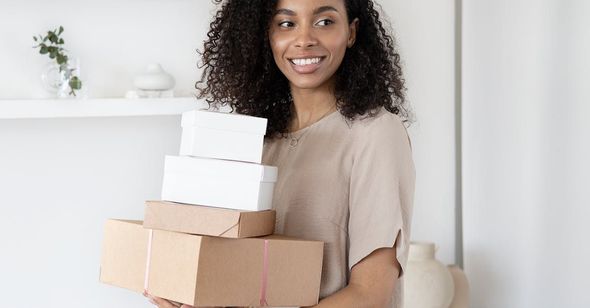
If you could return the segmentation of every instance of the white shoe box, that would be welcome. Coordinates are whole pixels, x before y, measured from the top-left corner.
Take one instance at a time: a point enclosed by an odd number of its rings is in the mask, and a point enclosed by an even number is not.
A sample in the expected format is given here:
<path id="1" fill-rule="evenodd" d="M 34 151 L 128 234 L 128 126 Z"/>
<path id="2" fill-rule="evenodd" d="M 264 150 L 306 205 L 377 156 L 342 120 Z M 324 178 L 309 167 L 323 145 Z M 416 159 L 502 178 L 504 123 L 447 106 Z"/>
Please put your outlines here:
<path id="1" fill-rule="evenodd" d="M 191 204 L 251 211 L 267 210 L 272 208 L 273 189 L 277 178 L 277 168 L 272 166 L 228 160 L 223 160 L 197 157 L 181 156 L 166 156 L 162 192 L 162 200 Z"/>
<path id="2" fill-rule="evenodd" d="M 264 137 L 266 131 L 267 119 L 243 115 L 202 110 L 194 110 L 183 113 L 181 122 L 182 130 L 180 156 L 193 156 L 261 163 Z"/>

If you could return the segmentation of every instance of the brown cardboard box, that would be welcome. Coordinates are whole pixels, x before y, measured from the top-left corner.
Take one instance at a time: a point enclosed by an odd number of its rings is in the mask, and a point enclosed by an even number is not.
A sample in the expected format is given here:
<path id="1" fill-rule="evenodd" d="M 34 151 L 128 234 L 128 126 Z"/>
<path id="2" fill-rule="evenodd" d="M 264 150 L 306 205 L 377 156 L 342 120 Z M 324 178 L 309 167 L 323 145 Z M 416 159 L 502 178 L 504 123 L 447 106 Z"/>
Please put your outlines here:
<path id="1" fill-rule="evenodd" d="M 318 303 L 323 253 L 323 242 L 300 240 L 277 235 L 255 238 L 234 239 L 194 235 L 168 231 L 144 229 L 141 221 L 108 220 L 106 224 L 101 262 L 100 281 L 105 283 L 139 292 L 143 291 L 146 284 L 148 292 L 156 296 L 195 306 L 259 306 L 262 298 L 266 299 L 266 306 L 309 306 Z"/>
<path id="2" fill-rule="evenodd" d="M 145 207 L 144 228 L 174 231 L 202 235 L 206 235 L 233 238 L 242 238 L 269 235 L 274 232 L 276 213 L 274 210 L 257 211 L 244 211 L 195 205 L 191 205 L 164 201 L 147 201 Z"/>

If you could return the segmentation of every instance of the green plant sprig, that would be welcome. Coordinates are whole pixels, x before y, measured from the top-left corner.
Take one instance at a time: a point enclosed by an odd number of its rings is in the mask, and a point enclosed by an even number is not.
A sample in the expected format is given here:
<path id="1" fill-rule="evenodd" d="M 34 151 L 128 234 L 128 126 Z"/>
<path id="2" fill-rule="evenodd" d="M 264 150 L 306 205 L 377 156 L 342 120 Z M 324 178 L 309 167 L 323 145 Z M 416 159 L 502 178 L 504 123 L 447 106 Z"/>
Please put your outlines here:
<path id="1" fill-rule="evenodd" d="M 65 40 L 60 36 L 64 30 L 63 25 L 53 31 L 48 31 L 45 36 L 39 35 L 33 37 L 34 41 L 39 43 L 32 48 L 40 48 L 39 53 L 42 54 L 48 54 L 51 59 L 56 59 L 56 61 L 59 65 L 66 64 L 68 60 L 68 56 L 66 55 L 66 51 L 63 47 Z"/>
<path id="2" fill-rule="evenodd" d="M 68 51 L 62 46 L 65 44 L 65 40 L 60 36 L 64 31 L 63 25 L 52 31 L 48 31 L 46 35 L 33 36 L 34 41 L 38 44 L 32 47 L 35 48 L 39 48 L 39 54 L 47 54 L 51 59 L 55 59 L 59 67 L 60 72 L 66 70 L 66 74 L 70 76 L 68 84 L 70 88 L 70 95 L 76 96 L 75 90 L 80 90 L 82 86 L 82 82 L 78 76 L 72 76 L 74 69 L 67 69 L 67 64 L 69 59 L 66 53 Z"/>

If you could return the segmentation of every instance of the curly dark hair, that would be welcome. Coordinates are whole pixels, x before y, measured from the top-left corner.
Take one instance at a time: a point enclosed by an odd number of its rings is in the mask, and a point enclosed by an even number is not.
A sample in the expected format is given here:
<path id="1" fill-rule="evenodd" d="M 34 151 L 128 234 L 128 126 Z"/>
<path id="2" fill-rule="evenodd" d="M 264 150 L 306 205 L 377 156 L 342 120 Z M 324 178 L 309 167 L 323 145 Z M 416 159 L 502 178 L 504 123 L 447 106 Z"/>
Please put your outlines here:
<path id="1" fill-rule="evenodd" d="M 231 106 L 232 110 L 242 114 L 268 118 L 267 136 L 286 133 L 292 114 L 292 99 L 288 80 L 279 69 L 274 60 L 269 40 L 269 25 L 278 0 L 213 0 L 216 5 L 222 4 L 211 23 L 208 38 L 204 43 L 204 50 L 198 52 L 202 57 L 202 62 L 199 67 L 204 68 L 200 81 L 196 82 L 197 97 L 206 99 L 210 107 Z M 402 120 L 409 125 L 410 117 L 405 98 L 405 89 L 399 55 L 396 50 L 394 38 L 386 31 L 379 14 L 371 0 L 344 0 L 347 11 L 348 22 L 359 19 L 356 41 L 352 47 L 347 49 L 342 62 L 336 73 L 335 95 L 340 113 L 350 120 L 366 116 L 374 116 L 382 106 L 390 112 L 399 115 Z"/>

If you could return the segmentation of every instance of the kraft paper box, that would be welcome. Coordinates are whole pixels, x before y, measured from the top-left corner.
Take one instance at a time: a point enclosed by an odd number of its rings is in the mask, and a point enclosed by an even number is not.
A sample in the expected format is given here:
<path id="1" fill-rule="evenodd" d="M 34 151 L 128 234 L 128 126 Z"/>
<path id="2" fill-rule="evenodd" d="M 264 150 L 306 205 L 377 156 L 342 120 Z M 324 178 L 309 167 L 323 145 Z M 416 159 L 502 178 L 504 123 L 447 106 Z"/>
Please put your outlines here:
<path id="1" fill-rule="evenodd" d="M 201 235 L 206 235 L 233 238 L 241 238 L 263 236 L 273 234 L 275 226 L 276 213 L 274 210 L 256 211 L 245 211 L 219 208 L 162 201 L 146 201 L 144 214 L 143 228 L 166 230 Z"/>
<path id="2" fill-rule="evenodd" d="M 264 136 L 266 132 L 267 119 L 243 115 L 201 110 L 194 110 L 183 113 L 181 123 L 182 127 L 180 155 L 185 155 L 242 161 L 257 163 L 261 163 Z"/>
<path id="3" fill-rule="evenodd" d="M 270 306 L 306 306 L 318 304 L 323 254 L 323 242 L 299 240 L 275 235 L 258 238 L 233 239 L 193 235 L 168 231 L 143 229 L 142 221 L 108 220 L 106 224 L 101 261 L 100 282 L 139 292 L 145 289 L 152 295 L 195 306 L 258 306 L 262 304 Z"/>
<path id="4" fill-rule="evenodd" d="M 258 211 L 271 209 L 274 185 L 277 178 L 277 168 L 253 163 L 185 156 L 166 156 L 161 199 L 168 201 L 241 210 Z"/>

